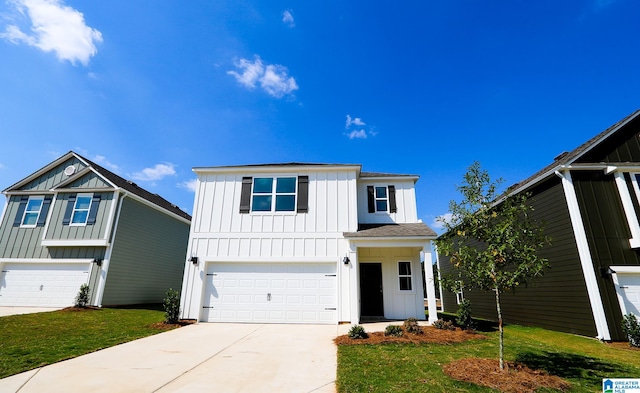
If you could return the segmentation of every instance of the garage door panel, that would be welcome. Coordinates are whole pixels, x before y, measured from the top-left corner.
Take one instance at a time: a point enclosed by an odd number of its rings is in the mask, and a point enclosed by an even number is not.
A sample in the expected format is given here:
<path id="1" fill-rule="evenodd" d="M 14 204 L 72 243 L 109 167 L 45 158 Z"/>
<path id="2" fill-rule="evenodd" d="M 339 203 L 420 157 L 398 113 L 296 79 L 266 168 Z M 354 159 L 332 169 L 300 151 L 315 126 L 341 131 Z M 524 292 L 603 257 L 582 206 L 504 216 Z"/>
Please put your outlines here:
<path id="1" fill-rule="evenodd" d="M 73 305 L 76 296 L 81 285 L 87 282 L 90 264 L 62 264 L 58 263 L 38 264 L 25 264 L 9 263 L 4 265 L 3 270 L 0 274 L 0 305 L 7 306 L 33 306 L 64 307 Z"/>
<path id="2" fill-rule="evenodd" d="M 233 322 L 283 323 L 337 323 L 336 302 L 336 277 L 334 264 L 277 264 L 224 263 L 208 265 L 202 317 L 206 321 Z"/>
<path id="3" fill-rule="evenodd" d="M 618 274 L 618 286 L 616 289 L 623 303 L 626 313 L 632 313 L 640 318 L 640 273 L 635 274 Z"/>

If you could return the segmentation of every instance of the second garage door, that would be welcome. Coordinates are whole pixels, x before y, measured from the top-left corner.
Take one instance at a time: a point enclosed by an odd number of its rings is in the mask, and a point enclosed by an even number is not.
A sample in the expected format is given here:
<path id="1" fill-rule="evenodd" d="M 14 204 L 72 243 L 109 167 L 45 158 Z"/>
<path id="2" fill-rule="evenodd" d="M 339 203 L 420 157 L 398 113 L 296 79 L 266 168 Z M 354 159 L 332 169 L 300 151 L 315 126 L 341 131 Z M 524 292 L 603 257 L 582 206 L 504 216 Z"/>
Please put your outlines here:
<path id="1" fill-rule="evenodd" d="M 618 274 L 618 286 L 616 289 L 620 298 L 624 305 L 624 310 L 628 313 L 634 314 L 640 319 L 640 273 L 636 273 L 634 274 Z"/>
<path id="2" fill-rule="evenodd" d="M 336 264 L 302 263 L 214 263 L 207 266 L 206 279 L 202 316 L 202 321 L 219 322 L 290 323 L 308 323 L 331 324 L 337 323 Z"/>
<path id="3" fill-rule="evenodd" d="M 13 264 L 9 263 L 4 265 L 0 277 L 0 306 L 27 306 L 50 307 L 61 307 L 72 306 L 81 285 L 87 282 L 90 264 L 61 264 L 57 263 L 47 264 Z"/>

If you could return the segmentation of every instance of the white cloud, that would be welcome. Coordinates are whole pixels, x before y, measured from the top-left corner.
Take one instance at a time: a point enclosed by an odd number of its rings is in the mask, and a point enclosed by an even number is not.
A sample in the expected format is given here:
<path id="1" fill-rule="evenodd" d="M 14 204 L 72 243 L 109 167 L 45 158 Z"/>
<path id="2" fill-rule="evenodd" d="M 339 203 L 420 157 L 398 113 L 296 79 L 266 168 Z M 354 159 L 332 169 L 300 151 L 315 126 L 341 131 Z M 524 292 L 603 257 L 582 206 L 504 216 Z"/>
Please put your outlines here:
<path id="1" fill-rule="evenodd" d="M 294 78 L 288 75 L 288 69 L 281 65 L 264 65 L 260 57 L 255 54 L 253 63 L 247 59 L 241 59 L 234 62 L 234 65 L 242 72 L 238 72 L 233 70 L 227 71 L 227 74 L 234 76 L 239 83 L 249 89 L 254 89 L 258 84 L 265 92 L 274 97 L 279 98 L 291 93 L 299 88 Z"/>
<path id="2" fill-rule="evenodd" d="M 15 16 L 28 20 L 25 27 L 29 30 L 26 33 L 14 24 L 8 25 L 0 37 L 5 39 L 15 44 L 23 43 L 40 49 L 45 52 L 54 52 L 60 61 L 66 60 L 74 64 L 79 62 L 86 66 L 89 62 L 90 58 L 97 53 L 96 43 L 102 42 L 102 36 L 101 32 L 86 25 L 83 13 L 65 5 L 62 0 L 9 0 L 8 4 L 14 7 Z"/>
<path id="3" fill-rule="evenodd" d="M 185 189 L 189 191 L 194 192 L 196 191 L 197 183 L 197 179 L 192 179 L 187 181 L 186 181 L 179 183 L 178 182 L 178 187 Z"/>
<path id="4" fill-rule="evenodd" d="M 367 134 L 365 130 L 363 129 L 359 130 L 354 130 L 347 134 L 350 140 L 351 139 L 365 139 L 367 138 Z"/>
<path id="5" fill-rule="evenodd" d="M 447 223 L 451 223 L 453 219 L 453 217 L 452 213 L 447 213 L 437 217 L 432 221 L 431 225 L 433 229 L 440 230 L 444 229 L 445 225 L 444 226 L 445 222 Z"/>
<path id="6" fill-rule="evenodd" d="M 120 173 L 120 169 L 118 165 L 112 163 L 108 160 L 107 160 L 105 156 L 100 155 L 96 155 L 93 159 L 96 163 L 116 173 Z"/>
<path id="7" fill-rule="evenodd" d="M 283 13 L 282 22 L 289 26 L 290 27 L 295 27 L 295 22 L 294 18 L 292 14 L 292 10 L 285 10 Z"/>
<path id="8" fill-rule="evenodd" d="M 132 179 L 140 181 L 153 181 L 160 180 L 167 176 L 172 176 L 176 174 L 174 167 L 174 164 L 168 163 L 160 163 L 162 164 L 157 164 L 153 167 L 144 169 L 131 175 Z"/>
<path id="9" fill-rule="evenodd" d="M 346 117 L 345 129 L 351 128 L 349 127 L 352 125 L 359 126 L 363 126 L 367 124 L 360 118 L 353 118 L 348 114 Z"/>

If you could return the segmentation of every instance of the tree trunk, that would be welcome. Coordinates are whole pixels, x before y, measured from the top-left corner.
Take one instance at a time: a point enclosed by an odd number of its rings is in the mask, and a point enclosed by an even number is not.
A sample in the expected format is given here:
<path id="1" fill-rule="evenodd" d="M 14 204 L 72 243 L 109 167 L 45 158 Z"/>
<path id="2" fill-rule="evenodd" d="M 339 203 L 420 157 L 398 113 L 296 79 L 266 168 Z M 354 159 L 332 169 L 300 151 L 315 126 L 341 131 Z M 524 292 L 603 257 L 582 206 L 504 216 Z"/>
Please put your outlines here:
<path id="1" fill-rule="evenodd" d="M 503 324 L 502 313 L 500 303 L 500 292 L 498 288 L 494 289 L 496 300 L 496 304 L 498 317 L 499 335 L 499 362 L 500 370 L 504 370 L 504 352 L 503 329 Z"/>

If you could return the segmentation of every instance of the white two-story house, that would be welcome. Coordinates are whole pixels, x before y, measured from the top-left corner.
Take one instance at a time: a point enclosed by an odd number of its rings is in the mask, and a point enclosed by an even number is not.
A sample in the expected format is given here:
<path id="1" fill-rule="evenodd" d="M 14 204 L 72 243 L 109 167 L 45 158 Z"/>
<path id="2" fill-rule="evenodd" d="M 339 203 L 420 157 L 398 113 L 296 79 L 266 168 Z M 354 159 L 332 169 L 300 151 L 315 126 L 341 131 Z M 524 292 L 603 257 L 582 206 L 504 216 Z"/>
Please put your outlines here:
<path id="1" fill-rule="evenodd" d="M 426 291 L 430 310 L 436 310 L 433 273 L 430 265 L 432 246 L 436 233 L 418 219 L 415 189 L 416 175 L 409 175 L 363 172 L 360 165 L 287 163 L 277 164 L 193 168 L 198 177 L 181 298 L 182 318 L 215 322 L 314 323 L 335 324 L 342 322 L 358 323 L 363 319 L 425 319 L 423 277 L 427 285 Z M 421 267 L 421 253 L 427 262 L 426 278 Z M 433 322 L 437 317 L 433 311 L 428 319 Z"/>

